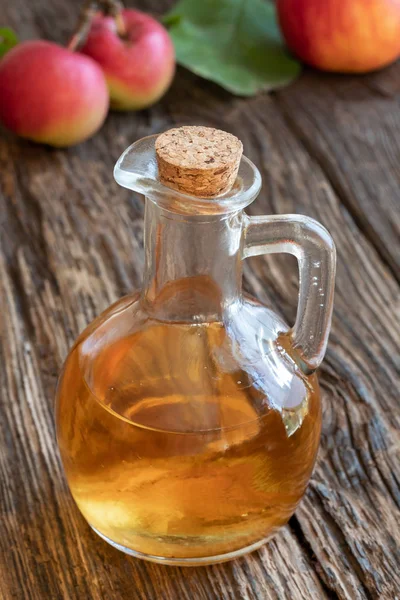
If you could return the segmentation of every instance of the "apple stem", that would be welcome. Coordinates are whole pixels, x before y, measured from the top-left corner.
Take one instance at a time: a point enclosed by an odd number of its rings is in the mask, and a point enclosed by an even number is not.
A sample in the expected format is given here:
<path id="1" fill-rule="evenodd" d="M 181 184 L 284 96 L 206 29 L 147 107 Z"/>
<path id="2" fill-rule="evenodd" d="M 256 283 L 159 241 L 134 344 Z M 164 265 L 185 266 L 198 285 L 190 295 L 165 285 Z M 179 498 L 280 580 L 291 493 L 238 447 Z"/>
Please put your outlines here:
<path id="1" fill-rule="evenodd" d="M 111 15 L 114 19 L 116 24 L 117 30 L 118 35 L 122 38 L 127 38 L 127 32 L 125 24 L 122 13 L 123 7 L 124 9 L 123 3 L 119 0 L 103 0 L 102 2 L 104 9 L 105 13 Z"/>
<path id="2" fill-rule="evenodd" d="M 92 21 L 96 13 L 99 9 L 99 3 L 95 0 L 86 0 L 79 17 L 78 23 L 76 28 L 70 40 L 67 45 L 67 49 L 71 51 L 75 51 L 85 40 L 89 31 Z"/>

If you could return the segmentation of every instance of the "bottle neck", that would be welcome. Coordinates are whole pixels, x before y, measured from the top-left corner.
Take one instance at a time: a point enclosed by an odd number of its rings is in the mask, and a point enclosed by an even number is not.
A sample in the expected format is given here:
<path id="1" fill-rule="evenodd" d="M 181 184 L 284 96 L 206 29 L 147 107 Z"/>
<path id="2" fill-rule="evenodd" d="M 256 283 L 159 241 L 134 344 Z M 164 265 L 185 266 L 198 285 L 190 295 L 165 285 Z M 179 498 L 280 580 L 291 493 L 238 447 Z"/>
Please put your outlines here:
<path id="1" fill-rule="evenodd" d="M 225 310 L 240 299 L 242 276 L 241 261 L 242 215 L 241 211 L 232 214 L 191 216 L 168 212 L 146 197 L 144 238 L 145 250 L 145 264 L 142 300 L 147 312 L 162 320 L 199 322 L 221 321 Z"/>

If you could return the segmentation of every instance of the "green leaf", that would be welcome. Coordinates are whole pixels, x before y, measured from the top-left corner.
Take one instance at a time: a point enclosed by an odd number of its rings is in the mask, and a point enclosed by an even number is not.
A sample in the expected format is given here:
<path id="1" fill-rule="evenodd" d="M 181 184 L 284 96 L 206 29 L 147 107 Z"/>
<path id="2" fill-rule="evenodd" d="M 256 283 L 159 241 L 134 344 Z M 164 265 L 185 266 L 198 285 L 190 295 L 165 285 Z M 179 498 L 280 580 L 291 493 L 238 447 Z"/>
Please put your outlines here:
<path id="1" fill-rule="evenodd" d="M 164 19 L 174 43 L 178 63 L 200 76 L 215 82 L 231 92 L 239 95 L 250 96 L 262 90 L 272 90 L 288 84 L 299 75 L 302 66 L 287 53 L 281 38 L 275 15 L 275 7 L 265 0 L 180 0 Z"/>
<path id="2" fill-rule="evenodd" d="M 6 54 L 11 48 L 18 44 L 18 39 L 14 31 L 8 28 L 0 28 L 0 58 Z"/>

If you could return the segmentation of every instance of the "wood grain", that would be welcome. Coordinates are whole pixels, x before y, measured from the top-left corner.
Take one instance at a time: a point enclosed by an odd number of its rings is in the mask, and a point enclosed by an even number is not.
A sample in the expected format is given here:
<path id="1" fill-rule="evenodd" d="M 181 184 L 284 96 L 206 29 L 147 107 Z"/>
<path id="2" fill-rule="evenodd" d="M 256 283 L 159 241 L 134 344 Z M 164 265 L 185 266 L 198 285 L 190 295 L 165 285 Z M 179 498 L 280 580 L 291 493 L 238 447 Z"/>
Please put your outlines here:
<path id="1" fill-rule="evenodd" d="M 361 78 L 323 76 L 308 72 L 294 85 L 278 94 L 248 100 L 236 98 L 180 69 L 170 93 L 152 109 L 136 114 L 111 114 L 100 134 L 76 148 L 59 151 L 27 143 L 3 132 L 0 141 L 0 480 L 0 600 L 91 599 L 97 600 L 154 599 L 222 600 L 251 599 L 400 599 L 399 559 L 400 455 L 399 443 L 400 333 L 399 245 L 400 64 L 380 74 Z M 91 532 L 71 500 L 64 480 L 54 437 L 53 401 L 59 369 L 74 338 L 90 320 L 113 301 L 140 284 L 143 261 L 142 234 L 143 205 L 140 198 L 117 187 L 112 178 L 113 163 L 127 145 L 141 137 L 183 123 L 223 128 L 242 139 L 246 155 L 261 167 L 264 184 L 259 200 L 249 209 L 252 214 L 298 212 L 317 218 L 333 233 L 338 249 L 338 276 L 332 335 L 320 378 L 324 394 L 324 428 L 319 460 L 306 497 L 288 526 L 267 546 L 247 557 L 222 565 L 191 569 L 163 567 L 134 560 L 112 549 Z M 246 287 L 292 323 L 296 310 L 297 266 L 289 256 L 270 256 L 245 262 Z M 65 42 L 78 12 L 78 2 L 0 2 L 1 14 L 24 38 L 41 36 Z M 160 11 L 159 3 L 142 2 L 141 6 Z"/>

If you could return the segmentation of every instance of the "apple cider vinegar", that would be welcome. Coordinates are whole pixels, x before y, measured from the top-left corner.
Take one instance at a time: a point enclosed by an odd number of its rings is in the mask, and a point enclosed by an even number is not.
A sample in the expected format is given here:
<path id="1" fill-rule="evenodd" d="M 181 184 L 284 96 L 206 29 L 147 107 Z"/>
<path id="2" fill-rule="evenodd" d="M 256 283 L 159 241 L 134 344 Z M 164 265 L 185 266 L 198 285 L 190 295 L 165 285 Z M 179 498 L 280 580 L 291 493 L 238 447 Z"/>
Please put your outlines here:
<path id="1" fill-rule="evenodd" d="M 59 409 L 59 440 L 71 491 L 81 511 L 95 530 L 118 545 L 151 556 L 164 556 L 166 560 L 191 557 L 198 558 L 233 553 L 267 538 L 291 516 L 303 494 L 313 466 L 319 440 L 321 415 L 316 378 L 297 377 L 290 385 L 296 389 L 298 403 L 295 408 L 281 409 L 266 405 L 261 391 L 240 368 L 224 372 L 220 363 L 227 335 L 220 324 L 188 325 L 154 323 L 143 331 L 123 338 L 98 353 L 88 370 L 83 350 L 86 340 L 77 345 L 68 359 L 60 386 Z"/>

